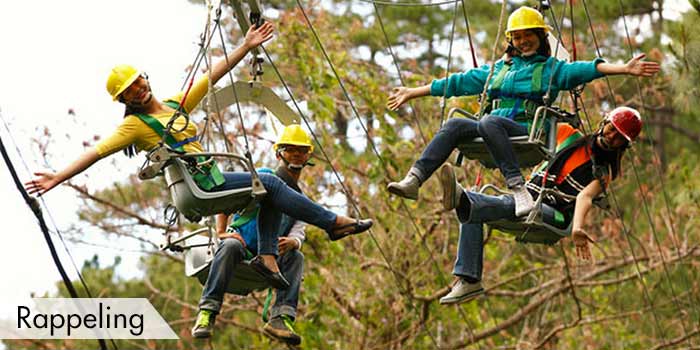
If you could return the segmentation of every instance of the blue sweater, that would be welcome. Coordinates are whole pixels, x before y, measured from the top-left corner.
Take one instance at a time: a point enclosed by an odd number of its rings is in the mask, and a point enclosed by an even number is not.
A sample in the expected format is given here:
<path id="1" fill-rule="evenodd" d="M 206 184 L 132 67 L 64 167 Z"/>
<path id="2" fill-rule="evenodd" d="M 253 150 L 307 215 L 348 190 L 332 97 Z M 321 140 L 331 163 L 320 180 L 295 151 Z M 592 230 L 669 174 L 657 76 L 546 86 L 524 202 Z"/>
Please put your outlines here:
<path id="1" fill-rule="evenodd" d="M 550 97 L 550 101 L 554 101 L 561 90 L 570 90 L 577 86 L 605 76 L 596 69 L 596 65 L 605 61 L 599 58 L 592 61 L 578 61 L 570 63 L 559 60 L 554 57 L 549 57 L 544 64 L 542 75 L 542 91 L 547 92 L 551 76 L 553 75 Z M 443 96 L 446 92 L 446 97 L 476 95 L 481 93 L 490 70 L 490 65 L 485 65 L 460 73 L 452 74 L 446 79 L 433 80 L 430 92 L 432 96 Z M 537 62 L 544 60 L 544 56 L 534 56 L 526 57 L 514 56 L 512 60 L 512 64 L 509 70 L 505 75 L 500 91 L 505 94 L 514 95 L 525 95 L 531 93 L 533 70 Z M 489 84 L 492 84 L 499 72 L 505 65 L 502 59 L 495 63 L 494 73 Z M 500 108 L 493 110 L 490 114 L 501 116 L 508 116 L 512 108 Z M 447 79 L 447 89 L 445 93 L 445 83 Z M 487 93 L 492 94 L 490 86 Z M 518 113 L 523 111 L 522 105 Z"/>

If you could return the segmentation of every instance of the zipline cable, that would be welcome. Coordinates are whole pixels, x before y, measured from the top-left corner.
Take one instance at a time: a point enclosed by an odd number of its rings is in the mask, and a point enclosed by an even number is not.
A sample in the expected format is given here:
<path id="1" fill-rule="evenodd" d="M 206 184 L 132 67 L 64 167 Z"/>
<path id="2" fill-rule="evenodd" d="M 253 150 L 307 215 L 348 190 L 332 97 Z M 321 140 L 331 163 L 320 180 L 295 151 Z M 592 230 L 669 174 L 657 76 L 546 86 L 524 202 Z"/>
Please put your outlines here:
<path id="1" fill-rule="evenodd" d="M 7 152 L 1 136 L 0 137 L 0 151 L 17 189 L 20 193 L 28 207 L 30 208 L 37 220 L 50 252 L 53 261 L 60 274 L 64 284 L 68 292 L 72 298 L 80 298 L 65 270 L 59 258 L 53 242 L 50 236 L 48 228 L 42 214 L 41 207 L 36 199 L 36 198 L 30 196 L 24 188 L 17 174 L 13 164 Z M 102 339 L 98 339 L 101 350 L 106 350 L 107 348 L 106 342 Z"/>
<path id="2" fill-rule="evenodd" d="M 674 303 L 681 313 L 680 306 L 677 299 L 677 294 L 673 285 L 663 253 L 661 250 L 661 243 L 658 237 L 655 226 L 652 220 L 646 193 L 643 189 L 637 168 L 633 160 L 633 169 L 639 190 L 643 200 L 644 207 L 662 263 L 663 269 L 667 279 Z M 657 163 L 658 172 L 661 183 L 662 192 L 664 193 L 665 205 L 669 215 L 669 220 L 672 220 L 672 214 L 668 202 L 668 196 L 666 192 L 664 177 L 660 162 L 657 153 L 649 138 L 649 144 L 652 150 L 652 157 L 657 161 L 652 163 Z M 627 40 L 630 57 L 634 58 L 626 16 L 622 2 L 618 1 L 620 12 Z M 637 76 L 635 80 L 642 109 L 648 111 L 645 105 L 640 77 Z M 675 239 L 675 227 L 671 221 L 672 240 L 678 253 L 682 253 Z M 682 320 L 681 324 L 689 346 L 692 347 L 691 337 L 688 337 L 688 328 Z M 697 304 L 692 302 L 692 300 L 689 293 L 688 298 L 689 305 L 696 305 L 695 309 L 697 318 Z M 688 290 L 692 290 L 689 282 L 686 277 L 682 279 L 686 282 Z"/>
<path id="3" fill-rule="evenodd" d="M 302 4 L 297 0 L 297 3 L 316 41 L 332 71 L 342 90 L 361 127 L 366 135 L 371 148 L 380 162 L 385 173 L 388 174 L 388 171 L 386 162 L 378 150 L 358 112 L 345 86 L 322 43 Z M 443 284 L 447 283 L 445 278 L 434 257 L 434 255 L 428 246 L 416 223 L 415 219 L 406 205 L 404 200 L 401 198 L 401 206 L 409 217 L 416 231 L 425 247 L 430 253 L 431 260 L 438 271 L 438 275 Z M 464 321 L 469 325 L 469 322 L 461 309 L 459 309 Z M 428 331 L 432 340 L 432 335 Z M 469 326 L 470 332 L 472 327 Z"/>
<path id="4" fill-rule="evenodd" d="M 402 86 L 406 86 L 403 76 L 401 68 L 397 58 L 394 52 L 386 31 L 378 8 L 376 3 L 373 3 L 373 7 L 384 38 L 386 43 L 387 48 L 392 58 L 392 61 L 397 71 L 397 74 Z M 422 126 L 414 108 L 409 101 L 410 106 L 411 114 L 416 123 L 419 133 L 424 144 L 428 141 L 423 131 Z"/>

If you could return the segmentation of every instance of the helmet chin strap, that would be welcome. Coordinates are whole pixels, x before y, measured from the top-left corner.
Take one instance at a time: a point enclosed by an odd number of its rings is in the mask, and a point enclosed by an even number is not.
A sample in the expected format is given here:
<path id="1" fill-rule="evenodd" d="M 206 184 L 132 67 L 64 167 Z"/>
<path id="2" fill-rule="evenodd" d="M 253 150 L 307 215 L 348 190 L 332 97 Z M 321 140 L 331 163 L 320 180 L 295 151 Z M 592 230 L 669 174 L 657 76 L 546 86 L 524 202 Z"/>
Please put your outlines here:
<path id="1" fill-rule="evenodd" d="M 295 173 L 297 173 L 301 171 L 305 166 L 314 166 L 315 164 L 309 161 L 304 162 L 306 163 L 300 164 L 294 164 L 290 162 L 282 155 L 282 151 L 280 149 L 278 152 L 277 150 L 277 155 L 281 158 L 284 163 L 286 168 L 291 171 Z"/>

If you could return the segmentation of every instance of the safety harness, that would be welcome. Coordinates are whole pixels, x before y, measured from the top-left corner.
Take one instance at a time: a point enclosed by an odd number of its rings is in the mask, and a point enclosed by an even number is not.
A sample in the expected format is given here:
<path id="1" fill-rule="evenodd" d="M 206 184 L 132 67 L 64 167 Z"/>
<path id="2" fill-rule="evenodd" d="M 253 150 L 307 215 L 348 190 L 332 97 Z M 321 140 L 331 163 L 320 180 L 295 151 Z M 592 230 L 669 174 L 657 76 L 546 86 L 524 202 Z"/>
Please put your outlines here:
<path id="1" fill-rule="evenodd" d="M 503 108 L 510 108 L 511 110 L 507 118 L 527 124 L 528 130 L 530 130 L 535 112 L 538 107 L 545 104 L 543 97 L 545 93 L 542 85 L 543 69 L 547 59 L 545 58 L 535 62 L 532 75 L 530 93 L 526 94 L 515 94 L 505 93 L 501 91 L 506 75 L 510 71 L 512 64 L 506 62 L 494 79 L 488 96 L 489 96 L 482 115 L 487 114 L 496 109 Z M 521 106 L 523 110 L 520 112 Z"/>
<path id="2" fill-rule="evenodd" d="M 199 187 L 207 191 L 224 183 L 225 180 L 213 158 L 205 156 L 198 156 L 185 159 L 187 164 L 187 168 L 190 174 Z M 184 153 L 184 145 L 197 141 L 197 135 L 178 142 L 169 132 L 166 136 L 164 126 L 155 118 L 150 115 L 142 113 L 136 113 L 135 115 L 155 132 L 161 139 L 165 135 L 165 141 L 169 147 L 176 151 Z M 169 100 L 164 103 L 171 108 L 178 110 L 181 105 L 176 101 Z"/>

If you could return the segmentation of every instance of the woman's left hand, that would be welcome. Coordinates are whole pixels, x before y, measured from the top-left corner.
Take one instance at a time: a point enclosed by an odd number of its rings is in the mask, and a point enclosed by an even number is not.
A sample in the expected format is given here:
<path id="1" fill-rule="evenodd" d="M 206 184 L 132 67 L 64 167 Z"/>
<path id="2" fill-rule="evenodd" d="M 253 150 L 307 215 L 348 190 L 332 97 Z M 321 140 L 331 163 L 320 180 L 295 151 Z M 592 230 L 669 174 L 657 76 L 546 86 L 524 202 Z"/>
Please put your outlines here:
<path id="1" fill-rule="evenodd" d="M 644 54 L 640 54 L 635 57 L 626 63 L 626 69 L 628 74 L 638 76 L 642 76 L 649 77 L 655 74 L 660 71 L 660 67 L 659 63 L 650 61 L 642 61 L 646 55 Z"/>
<path id="2" fill-rule="evenodd" d="M 274 31 L 274 27 L 271 22 L 265 21 L 261 26 L 257 27 L 255 25 L 251 25 L 251 26 L 246 34 L 244 44 L 250 49 L 254 48 L 267 41 L 271 39 Z"/>

